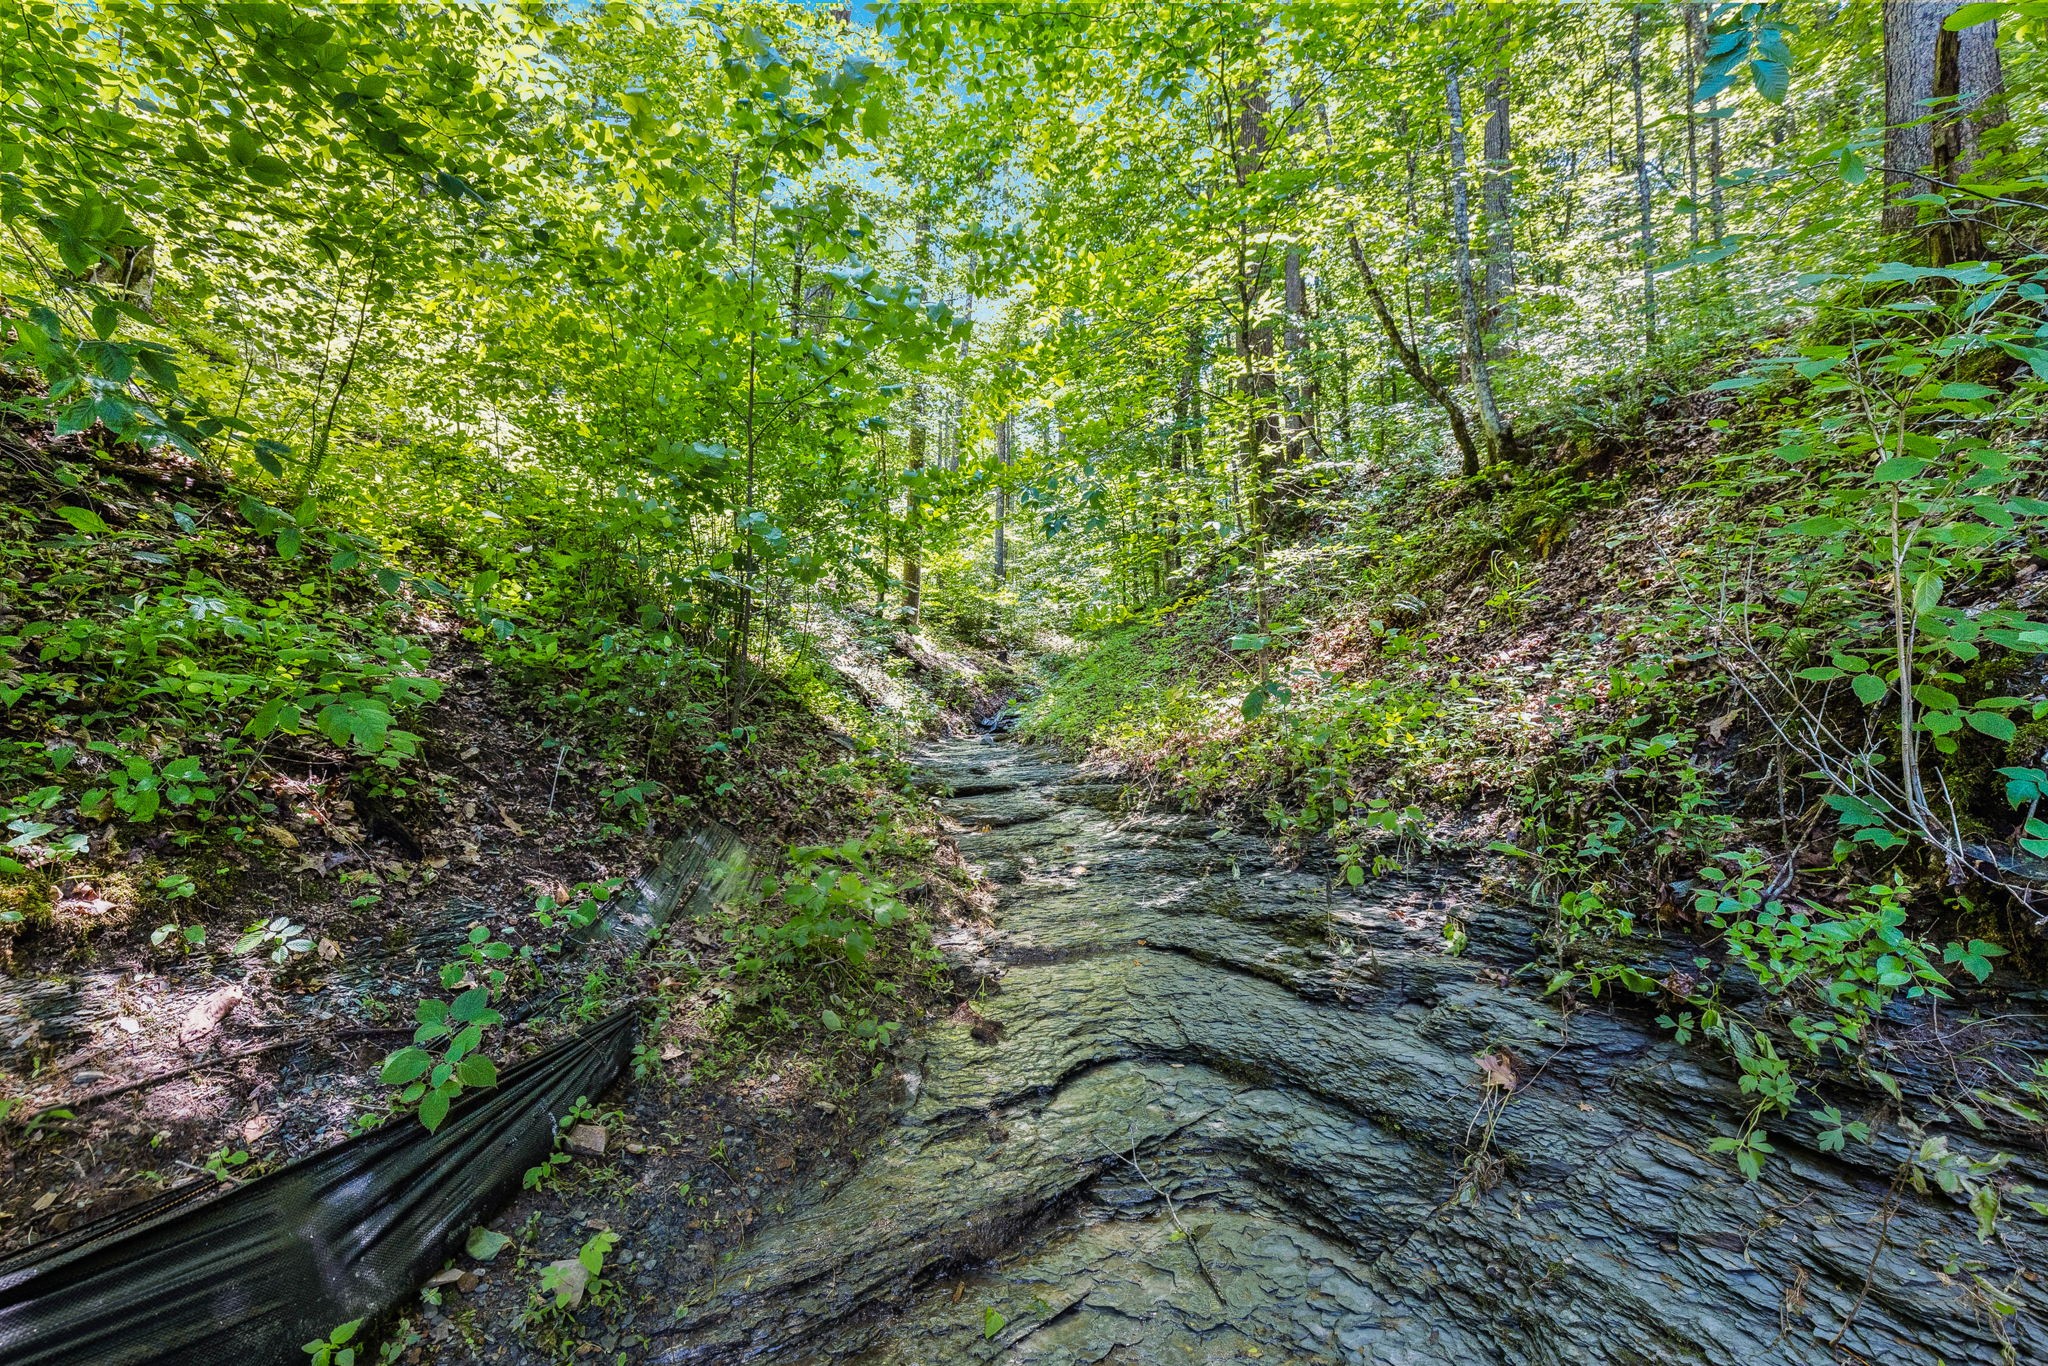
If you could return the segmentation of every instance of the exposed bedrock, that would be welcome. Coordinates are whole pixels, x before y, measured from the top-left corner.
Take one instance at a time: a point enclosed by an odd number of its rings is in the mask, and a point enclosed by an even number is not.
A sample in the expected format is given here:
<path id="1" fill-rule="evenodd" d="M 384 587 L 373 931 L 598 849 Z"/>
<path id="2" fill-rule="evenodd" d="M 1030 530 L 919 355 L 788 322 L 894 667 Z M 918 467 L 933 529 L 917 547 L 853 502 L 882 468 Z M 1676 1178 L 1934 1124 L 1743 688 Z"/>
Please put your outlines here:
<path id="1" fill-rule="evenodd" d="M 1472 874 L 1448 861 L 1332 895 L 1323 876 L 1277 867 L 1260 841 L 1184 816 L 1117 813 L 1114 788 L 1017 745 L 953 740 L 928 748 L 920 770 L 961 832 L 960 848 L 1001 886 L 1000 926 L 981 942 L 956 934 L 947 949 L 1001 973 L 977 1009 L 994 1027 L 938 1022 L 906 1060 L 902 1112 L 853 1178 L 765 1231 L 687 1306 L 655 1359 L 675 1363 L 757 1360 L 950 1366 L 954 1363 L 1439 1362 L 1992 1362 L 2041 1352 L 2027 1319 L 1992 1314 L 1984 1286 L 2006 1283 L 2040 1228 L 2014 1219 L 2004 1243 L 1978 1244 L 1973 1217 L 1954 1199 L 1893 1188 L 1902 1149 L 1895 1138 L 1823 1154 L 1807 1120 L 1786 1120 L 1761 1181 L 1748 1184 L 1708 1148 L 1743 1112 L 1734 1080 L 1699 1049 L 1679 1049 L 1631 1013 L 1565 1012 L 1508 971 L 1527 959 L 1529 927 L 1518 913 L 1481 902 Z M 1520 1084 L 1504 1106 L 1484 1092 L 1477 1057 L 1506 1051 Z M 1451 957 L 1440 932 L 1449 912 L 1471 927 L 1471 950 Z"/>

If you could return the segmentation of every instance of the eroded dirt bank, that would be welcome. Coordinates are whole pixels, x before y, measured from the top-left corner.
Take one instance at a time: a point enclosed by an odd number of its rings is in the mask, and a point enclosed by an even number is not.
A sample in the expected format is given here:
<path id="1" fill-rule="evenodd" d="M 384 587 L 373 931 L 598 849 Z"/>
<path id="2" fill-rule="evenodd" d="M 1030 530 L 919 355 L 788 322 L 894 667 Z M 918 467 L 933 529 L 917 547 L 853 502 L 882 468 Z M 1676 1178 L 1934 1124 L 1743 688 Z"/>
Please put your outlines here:
<path id="1" fill-rule="evenodd" d="M 975 1007 L 933 1027 L 905 1065 L 906 1106 L 852 1178 L 761 1233 L 648 1349 L 657 1362 L 1061 1363 L 1136 1362 L 1980 1362 L 2039 1359 L 2031 1312 L 1993 1313 L 1990 1286 L 2008 1287 L 2040 1229 L 2014 1221 L 2000 1243 L 1981 1244 L 1961 1203 L 1896 1183 L 1905 1148 L 1895 1129 L 1831 1155 L 1804 1121 L 1788 1120 L 1760 1182 L 1747 1183 L 1708 1146 L 1744 1108 L 1733 1081 L 1632 1014 L 1561 1010 L 1511 974 L 1531 956 L 1525 920 L 1481 897 L 1476 873 L 1442 863 L 1333 895 L 1321 872 L 1276 867 L 1262 842 L 1187 816 L 1115 813 L 1116 787 L 1025 747 L 961 739 L 926 746 L 919 762 L 970 859 L 1001 885 L 1000 929 L 947 947 L 986 964 L 994 983 Z M 1465 923 L 1470 949 L 1446 953 L 1445 915 Z"/>

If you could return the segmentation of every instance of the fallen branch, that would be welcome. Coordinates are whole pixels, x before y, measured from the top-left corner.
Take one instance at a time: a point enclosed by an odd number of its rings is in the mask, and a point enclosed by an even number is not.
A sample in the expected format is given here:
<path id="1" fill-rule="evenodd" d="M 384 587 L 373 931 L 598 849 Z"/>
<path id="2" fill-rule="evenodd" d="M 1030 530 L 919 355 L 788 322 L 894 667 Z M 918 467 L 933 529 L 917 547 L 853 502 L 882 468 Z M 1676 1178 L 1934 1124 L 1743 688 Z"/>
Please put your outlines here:
<path id="1" fill-rule="evenodd" d="M 331 1032 L 323 1035 L 275 1039 L 229 1054 L 225 1054 L 90 1092 L 72 1101 L 59 1101 L 39 1109 L 29 1117 L 31 1121 L 59 1109 L 75 1111 L 136 1090 L 148 1088 L 198 1072 L 282 1049 L 314 1044 L 329 1040 L 412 1034 L 411 1028 L 385 1027 L 366 1027 Z"/>

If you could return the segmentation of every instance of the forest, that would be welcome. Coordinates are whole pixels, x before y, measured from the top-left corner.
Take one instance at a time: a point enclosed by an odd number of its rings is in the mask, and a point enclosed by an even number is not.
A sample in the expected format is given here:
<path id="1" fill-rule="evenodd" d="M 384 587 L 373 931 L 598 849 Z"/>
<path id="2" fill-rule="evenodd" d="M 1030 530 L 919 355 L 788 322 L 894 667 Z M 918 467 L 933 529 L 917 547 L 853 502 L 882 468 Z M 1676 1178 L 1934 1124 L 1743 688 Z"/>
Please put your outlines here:
<path id="1" fill-rule="evenodd" d="M 889 0 L 840 6 L 784 0 L 5 0 L 0 26 L 0 1360 L 11 1362 L 1301 1362 L 2011 1362 L 2048 1354 L 2048 150 L 2048 0 Z"/>

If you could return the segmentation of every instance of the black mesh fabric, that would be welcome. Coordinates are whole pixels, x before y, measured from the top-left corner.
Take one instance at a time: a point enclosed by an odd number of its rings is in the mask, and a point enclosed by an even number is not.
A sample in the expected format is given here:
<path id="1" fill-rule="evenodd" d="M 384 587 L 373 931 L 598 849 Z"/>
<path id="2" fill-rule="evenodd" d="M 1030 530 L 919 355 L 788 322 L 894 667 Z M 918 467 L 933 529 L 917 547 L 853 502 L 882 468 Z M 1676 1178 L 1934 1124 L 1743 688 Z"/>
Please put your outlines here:
<path id="1" fill-rule="evenodd" d="M 505 1073 L 497 1086 L 459 1103 L 437 1133 L 400 1120 L 226 1192 L 213 1193 L 211 1181 L 194 1182 L 0 1262 L 0 1362 L 8 1366 L 127 1366 L 132 1363 L 178 1362 L 191 1366 L 278 1366 L 307 1360 L 301 1348 L 344 1322 L 378 1314 L 407 1296 L 459 1246 L 470 1228 L 520 1188 L 523 1173 L 551 1150 L 558 1120 L 580 1096 L 596 1097 L 613 1082 L 630 1056 L 637 1014 L 626 1010 Z"/>

